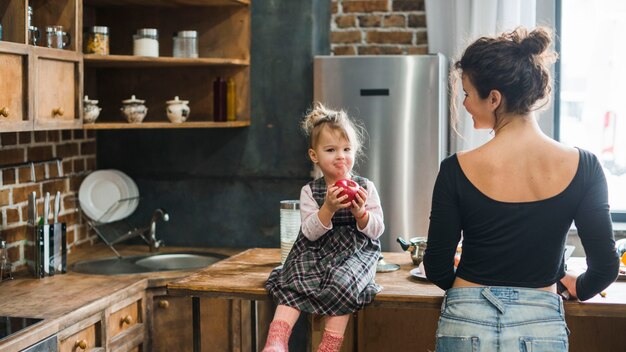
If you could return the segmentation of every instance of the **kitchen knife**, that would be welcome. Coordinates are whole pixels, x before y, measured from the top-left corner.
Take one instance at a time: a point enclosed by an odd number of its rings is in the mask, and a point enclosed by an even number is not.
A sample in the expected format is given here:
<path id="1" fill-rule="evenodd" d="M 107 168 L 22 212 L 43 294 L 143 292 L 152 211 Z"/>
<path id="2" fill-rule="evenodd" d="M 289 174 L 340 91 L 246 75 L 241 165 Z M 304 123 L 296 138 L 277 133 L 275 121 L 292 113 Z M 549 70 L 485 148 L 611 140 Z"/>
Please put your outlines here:
<path id="1" fill-rule="evenodd" d="M 49 211 L 50 205 L 50 193 L 46 192 L 44 200 L 43 223 L 42 228 L 43 226 L 43 269 L 44 275 L 50 274 L 50 226 L 48 222 Z"/>
<path id="2" fill-rule="evenodd" d="M 61 194 L 60 191 L 57 191 L 55 198 L 54 208 L 53 217 L 53 222 L 54 224 L 58 223 L 58 218 L 60 207 L 60 198 Z"/>
<path id="3" fill-rule="evenodd" d="M 37 209 L 36 200 L 36 192 L 33 191 L 30 195 L 29 193 L 28 202 L 28 224 L 32 226 L 36 226 L 38 221 Z"/>
<path id="4" fill-rule="evenodd" d="M 50 197 L 50 193 L 48 192 L 46 192 L 44 201 L 43 218 L 43 224 L 46 225 L 48 224 L 49 209 Z"/>
<path id="5" fill-rule="evenodd" d="M 51 239 L 51 244 L 52 246 L 50 256 L 51 254 L 50 263 L 51 267 L 50 270 L 50 274 L 52 275 L 58 272 L 62 272 L 62 249 L 63 231 L 62 224 L 58 222 L 58 217 L 60 209 L 60 201 L 61 195 L 60 191 L 56 191 L 53 216 L 52 234 Z"/>

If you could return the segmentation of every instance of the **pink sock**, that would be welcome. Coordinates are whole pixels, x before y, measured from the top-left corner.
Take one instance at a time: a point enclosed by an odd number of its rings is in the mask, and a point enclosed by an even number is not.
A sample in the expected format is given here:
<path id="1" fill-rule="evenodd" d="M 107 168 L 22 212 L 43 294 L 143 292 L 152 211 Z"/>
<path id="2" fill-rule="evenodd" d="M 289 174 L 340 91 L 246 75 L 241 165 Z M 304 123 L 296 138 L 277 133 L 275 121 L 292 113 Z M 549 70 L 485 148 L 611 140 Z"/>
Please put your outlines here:
<path id="1" fill-rule="evenodd" d="M 333 335 L 326 331 L 325 331 L 323 335 L 322 340 L 316 352 L 339 352 L 344 338 L 343 336 L 339 336 Z"/>
<path id="2" fill-rule="evenodd" d="M 291 332 L 291 326 L 287 322 L 278 320 L 274 320 L 270 325 L 268 335 L 265 346 L 262 352 L 288 352 L 288 343 Z"/>

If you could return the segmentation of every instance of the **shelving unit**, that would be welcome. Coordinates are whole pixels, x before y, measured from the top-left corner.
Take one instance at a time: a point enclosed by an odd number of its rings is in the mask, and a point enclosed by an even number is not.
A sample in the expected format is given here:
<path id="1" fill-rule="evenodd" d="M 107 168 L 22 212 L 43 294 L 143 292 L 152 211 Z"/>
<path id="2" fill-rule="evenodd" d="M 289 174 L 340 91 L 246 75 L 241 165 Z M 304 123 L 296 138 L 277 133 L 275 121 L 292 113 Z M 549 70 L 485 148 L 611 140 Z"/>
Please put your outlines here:
<path id="1" fill-rule="evenodd" d="M 83 8 L 83 27 L 97 26 L 108 26 L 110 33 L 110 55 L 83 55 L 84 69 L 84 91 L 92 99 L 97 99 L 102 110 L 95 124 L 84 124 L 83 129 L 139 129 L 162 128 L 231 128 L 244 127 L 250 125 L 249 90 L 250 39 L 250 1 L 243 0 L 85 0 Z M 235 79 L 237 100 L 236 107 L 236 121 L 213 122 L 213 82 L 218 76 Z M 159 32 L 159 58 L 133 56 L 133 34 L 140 28 L 157 28 Z M 199 58 L 172 58 L 172 34 L 182 30 L 196 30 L 198 34 L 198 46 Z M 145 101 L 149 112 L 141 124 L 129 124 L 120 113 L 121 101 L 130 98 L 132 94 Z M 170 123 L 165 113 L 166 102 L 176 97 L 189 101 L 191 112 L 187 121 L 180 124 Z"/>
<path id="2" fill-rule="evenodd" d="M 0 132 L 80 128 L 82 124 L 81 115 L 82 77 L 82 54 L 79 49 L 79 18 L 80 0 L 2 0 L 0 7 L 0 22 L 3 28 L 3 39 L 0 43 L 0 115 Z M 45 37 L 45 26 L 61 25 L 72 39 L 68 47 L 64 49 L 54 49 L 42 47 Z M 40 29 L 39 46 L 28 45 L 28 5 L 33 9 L 32 24 Z"/>

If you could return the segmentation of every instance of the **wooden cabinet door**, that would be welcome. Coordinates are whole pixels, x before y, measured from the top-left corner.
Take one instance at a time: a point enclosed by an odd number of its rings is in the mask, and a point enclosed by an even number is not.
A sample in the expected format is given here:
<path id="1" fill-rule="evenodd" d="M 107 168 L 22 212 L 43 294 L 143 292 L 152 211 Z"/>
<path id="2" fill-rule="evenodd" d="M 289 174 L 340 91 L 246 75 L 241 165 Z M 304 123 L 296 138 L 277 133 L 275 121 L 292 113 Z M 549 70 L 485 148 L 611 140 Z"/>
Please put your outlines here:
<path id="1" fill-rule="evenodd" d="M 27 99 L 28 93 L 28 63 L 27 50 L 25 47 L 9 43 L 4 43 L 0 42 L 0 78 L 0 131 L 2 132 L 31 130 L 33 126 L 32 121 L 28 115 Z"/>
<path id="2" fill-rule="evenodd" d="M 151 351 L 156 352 L 163 352 L 179 350 L 184 350 L 192 346 L 192 306 L 190 297 L 175 297 L 164 295 L 153 297 L 151 307 Z"/>
<path id="3" fill-rule="evenodd" d="M 82 126 L 79 113 L 80 103 L 78 98 L 80 95 L 80 85 L 78 81 L 78 76 L 80 76 L 80 62 L 64 57 L 56 58 L 37 56 L 35 59 L 36 75 L 35 106 L 35 129 L 62 129 L 79 128 Z"/>

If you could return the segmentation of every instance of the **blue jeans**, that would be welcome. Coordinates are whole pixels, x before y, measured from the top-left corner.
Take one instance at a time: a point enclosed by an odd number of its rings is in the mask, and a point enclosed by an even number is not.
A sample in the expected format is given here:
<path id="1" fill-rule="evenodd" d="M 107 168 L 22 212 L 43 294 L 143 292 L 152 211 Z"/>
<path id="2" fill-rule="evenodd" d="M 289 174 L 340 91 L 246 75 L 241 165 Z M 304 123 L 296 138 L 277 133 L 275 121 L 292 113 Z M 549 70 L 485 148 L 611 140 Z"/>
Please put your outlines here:
<path id="1" fill-rule="evenodd" d="M 568 350 L 568 339 L 569 331 L 564 320 L 564 307 L 560 296 L 549 292 L 535 289 L 508 287 L 461 287 L 448 289 L 444 298 L 437 331 L 436 352 L 477 352 L 496 351 L 509 352 L 513 351 L 530 352 L 560 352 Z"/>

